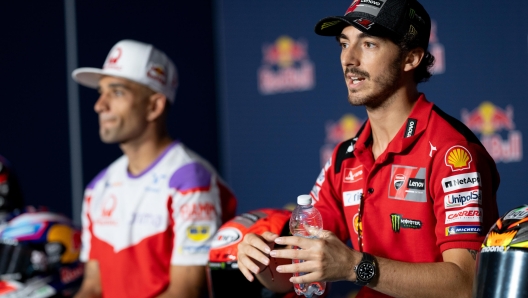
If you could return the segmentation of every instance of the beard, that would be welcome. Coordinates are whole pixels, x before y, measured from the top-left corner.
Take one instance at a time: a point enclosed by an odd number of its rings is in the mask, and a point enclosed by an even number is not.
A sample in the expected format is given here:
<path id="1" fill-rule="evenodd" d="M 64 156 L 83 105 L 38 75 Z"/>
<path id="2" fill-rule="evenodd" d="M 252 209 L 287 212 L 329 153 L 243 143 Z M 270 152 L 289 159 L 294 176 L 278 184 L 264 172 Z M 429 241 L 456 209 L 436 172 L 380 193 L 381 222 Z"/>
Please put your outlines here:
<path id="1" fill-rule="evenodd" d="M 355 90 L 349 90 L 348 96 L 348 100 L 351 105 L 358 106 L 363 105 L 370 109 L 375 109 L 389 103 L 391 97 L 400 86 L 402 74 L 401 73 L 401 64 L 404 58 L 401 51 L 396 58 L 391 62 L 387 71 L 379 76 L 372 79 L 375 89 L 369 94 L 361 96 L 357 94 L 361 91 Z M 348 74 L 356 74 L 364 78 L 370 80 L 370 74 L 367 72 L 354 67 L 348 67 L 345 71 L 345 79 Z"/>

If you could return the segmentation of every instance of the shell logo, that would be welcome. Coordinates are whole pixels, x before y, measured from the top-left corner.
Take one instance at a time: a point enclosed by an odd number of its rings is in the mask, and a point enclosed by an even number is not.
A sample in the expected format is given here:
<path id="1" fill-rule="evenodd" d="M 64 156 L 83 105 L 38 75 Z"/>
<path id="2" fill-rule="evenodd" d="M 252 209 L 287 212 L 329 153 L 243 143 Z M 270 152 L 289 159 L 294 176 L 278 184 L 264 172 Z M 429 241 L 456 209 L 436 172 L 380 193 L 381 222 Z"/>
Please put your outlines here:
<path id="1" fill-rule="evenodd" d="M 362 224 L 359 219 L 359 215 L 360 214 L 356 213 L 353 218 L 353 224 L 354 230 L 359 236 L 360 231 L 362 231 Z"/>
<path id="2" fill-rule="evenodd" d="M 452 171 L 458 171 L 468 169 L 470 169 L 470 164 L 472 161 L 472 157 L 469 151 L 465 147 L 456 145 L 450 148 L 446 153 L 445 158 L 445 165 L 451 167 Z"/>

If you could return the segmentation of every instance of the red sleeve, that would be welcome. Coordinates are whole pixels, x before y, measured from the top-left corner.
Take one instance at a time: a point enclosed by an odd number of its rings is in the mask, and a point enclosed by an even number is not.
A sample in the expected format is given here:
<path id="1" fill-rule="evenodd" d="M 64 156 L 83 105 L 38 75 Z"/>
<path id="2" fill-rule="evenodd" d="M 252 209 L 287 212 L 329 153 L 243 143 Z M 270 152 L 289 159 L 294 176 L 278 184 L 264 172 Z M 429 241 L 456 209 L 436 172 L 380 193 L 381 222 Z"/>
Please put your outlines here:
<path id="1" fill-rule="evenodd" d="M 433 163 L 431 177 L 432 186 L 430 190 L 434 205 L 434 212 L 437 219 L 435 231 L 437 239 L 437 244 L 442 252 L 454 248 L 461 248 L 479 250 L 486 234 L 498 217 L 498 210 L 496 202 L 496 194 L 499 182 L 499 176 L 493 160 L 482 145 L 468 142 L 455 142 L 447 140 L 439 149 L 438 154 Z"/>
<path id="2" fill-rule="evenodd" d="M 339 193 L 341 193 L 337 188 L 339 186 L 334 169 L 334 161 L 336 160 L 337 146 L 331 158 L 327 162 L 320 173 L 311 192 L 315 207 L 320 211 L 323 219 L 323 229 L 331 231 L 341 240 L 345 242 L 350 238 L 342 206 L 342 199 Z"/>

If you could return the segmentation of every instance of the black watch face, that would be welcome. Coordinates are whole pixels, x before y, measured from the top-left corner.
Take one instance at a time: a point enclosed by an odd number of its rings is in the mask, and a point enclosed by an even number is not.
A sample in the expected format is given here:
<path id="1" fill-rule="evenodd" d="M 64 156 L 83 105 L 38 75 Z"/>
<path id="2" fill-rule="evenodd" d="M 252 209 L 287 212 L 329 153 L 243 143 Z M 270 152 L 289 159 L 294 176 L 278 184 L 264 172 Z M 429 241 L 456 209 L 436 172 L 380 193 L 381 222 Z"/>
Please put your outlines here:
<path id="1" fill-rule="evenodd" d="M 358 280 L 368 282 L 374 277 L 375 273 L 375 269 L 373 263 L 363 262 L 359 264 L 356 272 Z"/>

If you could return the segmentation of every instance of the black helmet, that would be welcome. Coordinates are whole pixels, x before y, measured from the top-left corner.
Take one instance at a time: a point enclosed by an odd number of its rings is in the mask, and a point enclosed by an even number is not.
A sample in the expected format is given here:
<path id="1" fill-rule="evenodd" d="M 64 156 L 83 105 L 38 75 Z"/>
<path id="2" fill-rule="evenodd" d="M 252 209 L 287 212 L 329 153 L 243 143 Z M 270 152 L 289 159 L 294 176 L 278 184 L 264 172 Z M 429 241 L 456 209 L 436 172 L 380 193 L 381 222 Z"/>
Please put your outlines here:
<path id="1" fill-rule="evenodd" d="M 523 205 L 508 212 L 498 220 L 490 230 L 484 241 L 477 263 L 477 273 L 474 285 L 473 297 L 491 297 L 509 297 L 513 298 L 528 297 L 528 205 Z"/>

